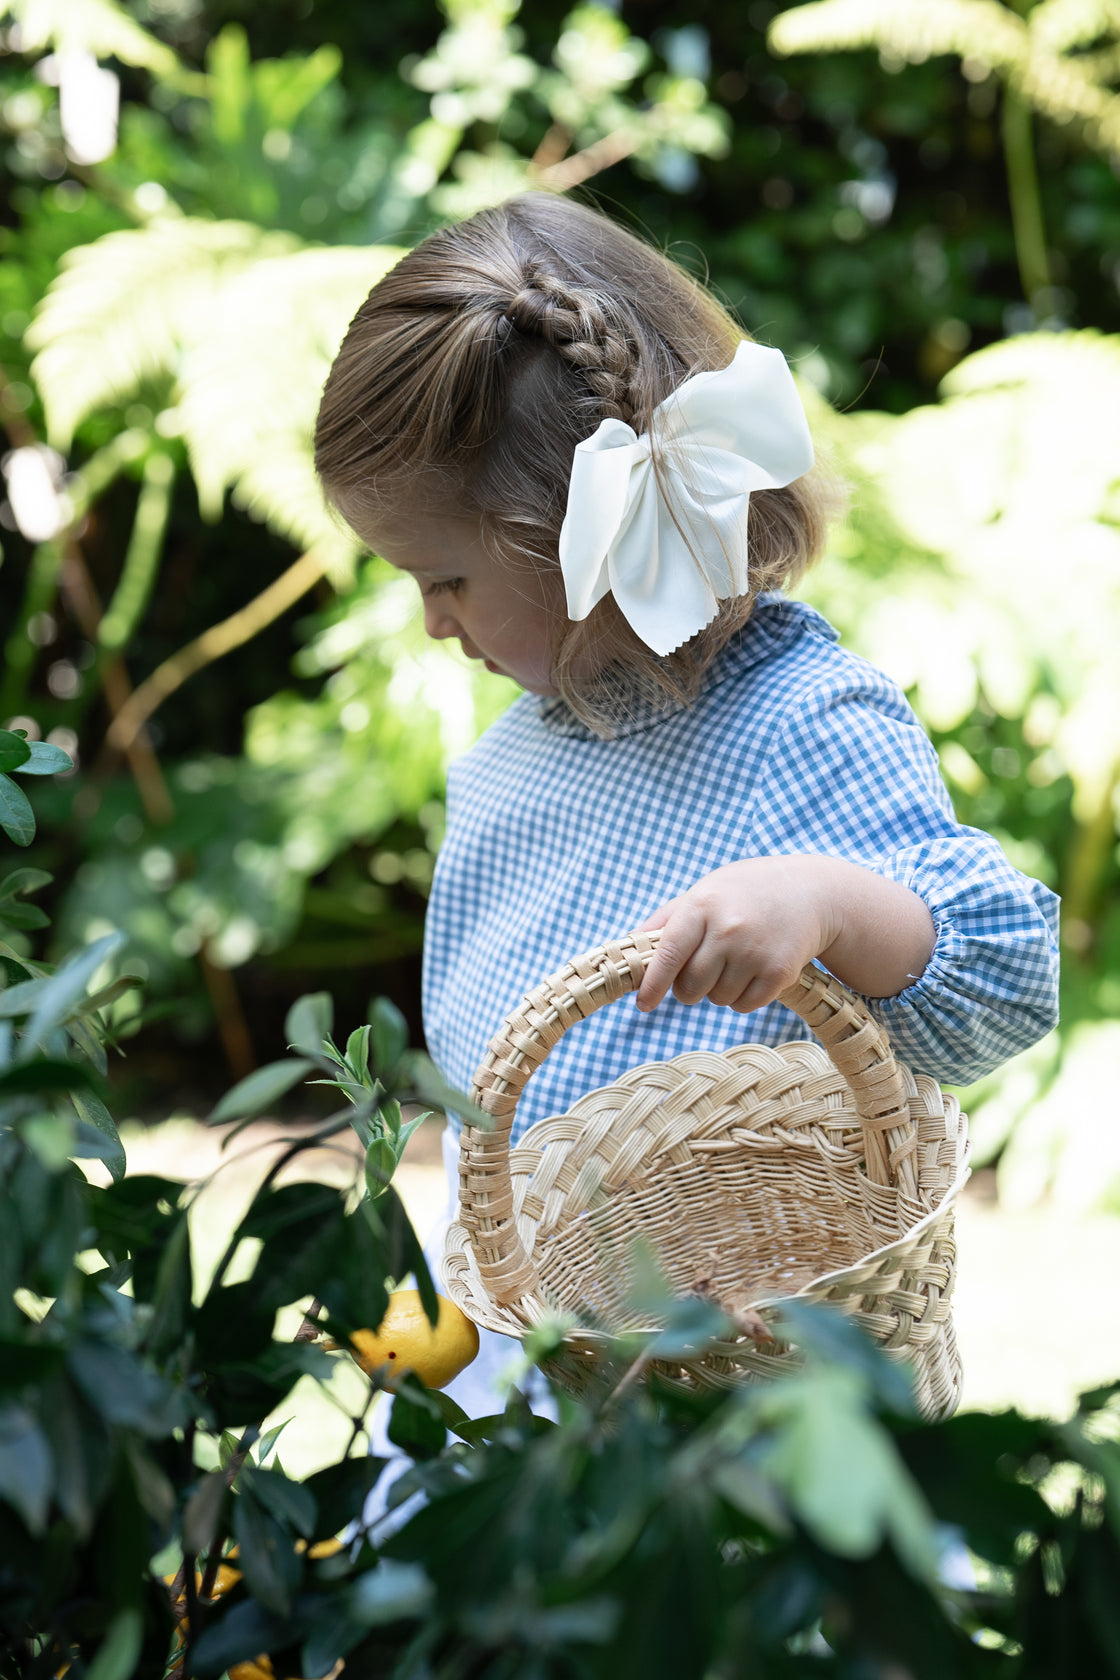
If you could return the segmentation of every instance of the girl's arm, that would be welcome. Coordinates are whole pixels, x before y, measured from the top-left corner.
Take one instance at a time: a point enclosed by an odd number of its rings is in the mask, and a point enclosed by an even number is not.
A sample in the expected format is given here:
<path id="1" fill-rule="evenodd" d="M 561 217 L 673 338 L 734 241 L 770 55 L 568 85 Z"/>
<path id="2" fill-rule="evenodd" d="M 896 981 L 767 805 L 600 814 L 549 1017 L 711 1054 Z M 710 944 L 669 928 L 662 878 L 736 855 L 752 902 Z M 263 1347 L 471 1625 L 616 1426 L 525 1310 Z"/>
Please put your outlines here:
<path id="1" fill-rule="evenodd" d="M 651 1010 L 672 990 L 679 1002 L 695 1003 L 703 998 L 745 1012 L 770 1003 L 814 958 L 853 990 L 878 999 L 897 995 L 922 976 L 935 944 L 934 921 L 923 899 L 908 888 L 843 859 L 828 856 L 796 855 L 749 859 L 720 868 L 654 914 L 643 926 L 664 931 L 636 999 L 639 1009 Z"/>
<path id="2" fill-rule="evenodd" d="M 743 1009 L 758 1008 L 814 957 L 867 999 L 904 1061 L 941 1081 L 968 1084 L 1037 1040 L 1057 1021 L 1057 899 L 1046 887 L 1014 870 L 993 837 L 957 823 L 932 746 L 900 694 L 879 673 L 869 673 L 866 688 L 840 680 L 793 694 L 785 722 L 777 729 L 765 767 L 744 792 L 749 807 L 730 862 L 654 913 L 644 925 L 664 928 L 669 949 L 654 961 L 638 999 L 647 1009 L 673 985 L 680 999 L 707 997 Z"/>

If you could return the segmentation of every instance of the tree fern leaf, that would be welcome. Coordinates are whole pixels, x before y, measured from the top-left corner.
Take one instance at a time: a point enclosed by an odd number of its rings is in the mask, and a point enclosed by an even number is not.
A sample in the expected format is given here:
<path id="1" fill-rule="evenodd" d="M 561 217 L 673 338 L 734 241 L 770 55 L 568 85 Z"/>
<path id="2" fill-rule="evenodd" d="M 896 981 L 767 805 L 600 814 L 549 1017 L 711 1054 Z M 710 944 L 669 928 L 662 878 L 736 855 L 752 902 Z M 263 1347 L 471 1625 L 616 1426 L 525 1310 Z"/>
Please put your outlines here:
<path id="1" fill-rule="evenodd" d="M 37 353 L 32 370 L 44 402 L 52 441 L 65 450 L 77 424 L 91 411 L 131 395 L 145 380 L 175 375 L 183 348 L 206 333 L 221 284 L 256 258 L 295 250 L 299 242 L 291 235 L 264 232 L 248 223 L 165 217 L 141 229 L 116 232 L 68 253 L 26 337 Z"/>
<path id="2" fill-rule="evenodd" d="M 1030 36 L 1051 52 L 1064 52 L 1076 48 L 1103 44 L 1103 38 L 1120 36 L 1120 0 L 1040 0 L 1029 15 Z"/>
<path id="3" fill-rule="evenodd" d="M 1027 30 L 1023 22 L 997 0 L 909 0 L 902 6 L 895 0 L 818 0 L 782 13 L 773 20 L 767 37 L 770 49 L 783 55 L 879 47 L 916 62 L 935 55 L 950 53 L 979 60 L 1005 72 L 1023 60 L 1027 49 Z"/>
<path id="4" fill-rule="evenodd" d="M 894 0 L 819 0 L 780 14 L 771 25 L 767 41 L 774 52 L 784 54 L 858 49 L 875 46 L 914 62 L 947 52 L 988 65 L 1040 114 L 1059 124 L 1079 123 L 1086 142 L 1104 151 L 1120 148 L 1120 98 L 1095 79 L 1090 67 L 1050 49 L 1045 33 L 1036 30 L 1034 13 L 1029 26 L 997 0 L 909 0 L 905 7 Z"/>
<path id="5" fill-rule="evenodd" d="M 203 79 L 186 71 L 172 49 L 142 27 L 114 0 L 8 0 L 8 5 L 0 5 L 0 16 L 9 12 L 19 25 L 22 52 L 37 53 L 53 48 L 63 51 L 84 51 L 98 58 L 115 58 L 126 64 L 147 69 L 164 80 L 197 82 Z"/>
<path id="6" fill-rule="evenodd" d="M 1055 385 L 1087 395 L 1112 389 L 1112 415 L 1120 414 L 1120 336 L 1106 336 L 1091 328 L 1077 332 L 1020 334 L 994 343 L 974 353 L 955 367 L 944 380 L 940 389 L 947 398 L 967 396 L 998 388 Z M 1108 413 L 1099 412 L 1103 430 L 1108 430 Z"/>
<path id="7" fill-rule="evenodd" d="M 351 557 L 356 546 L 327 515 L 313 466 L 311 441 L 322 383 L 349 322 L 373 285 L 402 254 L 394 248 L 314 248 L 263 260 L 230 278 L 216 297 L 208 331 L 198 337 L 183 359 L 180 372 L 180 417 L 202 506 L 215 517 L 228 489 L 236 502 L 286 538 L 305 548 L 326 538 Z"/>
<path id="8" fill-rule="evenodd" d="M 1102 85 L 1078 58 L 1035 51 L 1029 57 L 1015 81 L 1019 92 L 1038 112 L 1058 124 L 1078 123 L 1086 143 L 1109 153 L 1120 148 L 1120 97 Z"/>

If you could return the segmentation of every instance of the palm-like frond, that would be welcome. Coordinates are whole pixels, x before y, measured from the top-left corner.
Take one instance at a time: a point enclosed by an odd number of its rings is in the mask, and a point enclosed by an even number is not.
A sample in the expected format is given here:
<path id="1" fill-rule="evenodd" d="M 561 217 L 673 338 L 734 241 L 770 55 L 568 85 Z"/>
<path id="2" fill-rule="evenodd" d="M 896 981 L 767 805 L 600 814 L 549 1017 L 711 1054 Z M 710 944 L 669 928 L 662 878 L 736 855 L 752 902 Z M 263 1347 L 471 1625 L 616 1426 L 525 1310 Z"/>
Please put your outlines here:
<path id="1" fill-rule="evenodd" d="M 330 535 L 349 558 L 354 543 L 324 523 L 323 503 L 312 462 L 310 441 L 323 380 L 350 320 L 372 286 L 402 254 L 393 248 L 312 248 L 260 261 L 229 279 L 215 299 L 205 332 L 196 335 L 183 357 L 179 380 L 181 421 L 202 506 L 216 515 L 228 488 L 237 502 L 296 544 L 305 547 Z"/>
<path id="2" fill-rule="evenodd" d="M 60 274 L 50 288 L 28 334 L 28 343 L 38 352 L 32 370 L 45 406 L 52 443 L 65 451 L 78 423 L 95 409 L 125 400 L 146 381 L 176 375 L 182 350 L 208 332 L 223 285 L 253 261 L 298 249 L 300 242 L 288 234 L 266 233 L 250 224 L 167 217 L 142 228 L 113 233 L 67 254 Z"/>
<path id="3" fill-rule="evenodd" d="M 1040 0 L 1029 15 L 1030 34 L 1053 52 L 1063 52 L 1082 47 L 1090 47 L 1110 35 L 1120 35 L 1120 0 Z"/>
<path id="4" fill-rule="evenodd" d="M 1028 387 L 1036 399 L 1044 386 L 1075 394 L 1079 406 L 1083 406 L 1087 396 L 1111 392 L 1113 418 L 1120 413 L 1120 337 L 1088 329 L 1076 332 L 1025 334 L 996 342 L 969 356 L 947 375 L 940 388 L 946 397 L 961 397 L 999 388 Z M 1106 447 L 1114 450 L 1115 428 L 1103 414 L 1102 440 Z"/>
<path id="5" fill-rule="evenodd" d="M 1021 61 L 1026 51 L 1027 29 L 1023 22 L 997 0 L 891 0 L 817 0 L 781 13 L 771 24 L 767 42 L 773 51 L 784 55 L 878 47 L 914 60 L 949 53 L 981 59 L 995 68 L 1009 70 Z"/>
<path id="6" fill-rule="evenodd" d="M 940 54 L 953 54 L 987 64 L 1037 111 L 1057 123 L 1080 122 L 1087 142 L 1108 151 L 1120 145 L 1120 98 L 1093 74 L 1099 60 L 1085 61 L 1060 50 L 1117 30 L 1116 7 L 1105 0 L 1048 0 L 1024 21 L 996 0 L 817 0 L 778 15 L 771 25 L 768 40 L 773 51 L 782 54 L 850 50 L 875 46 L 913 61 Z"/>
<path id="7" fill-rule="evenodd" d="M 320 390 L 346 327 L 368 291 L 402 253 L 392 247 L 306 247 L 289 234 L 265 233 L 249 224 L 166 218 L 143 229 L 112 234 L 73 252 L 45 300 L 28 337 L 38 352 L 33 367 L 55 443 L 65 448 L 77 424 L 95 409 L 127 399 L 148 382 L 162 378 L 186 445 L 204 513 L 217 518 L 227 490 L 247 510 L 301 548 L 316 545 L 336 576 L 348 572 L 356 543 L 327 516 L 313 467 L 311 439 Z"/>
<path id="8" fill-rule="evenodd" d="M 124 63 L 148 70 L 162 79 L 179 84 L 196 84 L 206 79 L 185 70 L 174 51 L 145 29 L 112 0 L 9 0 L 0 6 L 0 18 L 9 14 L 19 25 L 22 52 L 34 53 L 53 48 L 62 51 L 84 51 L 97 58 L 115 58 Z"/>

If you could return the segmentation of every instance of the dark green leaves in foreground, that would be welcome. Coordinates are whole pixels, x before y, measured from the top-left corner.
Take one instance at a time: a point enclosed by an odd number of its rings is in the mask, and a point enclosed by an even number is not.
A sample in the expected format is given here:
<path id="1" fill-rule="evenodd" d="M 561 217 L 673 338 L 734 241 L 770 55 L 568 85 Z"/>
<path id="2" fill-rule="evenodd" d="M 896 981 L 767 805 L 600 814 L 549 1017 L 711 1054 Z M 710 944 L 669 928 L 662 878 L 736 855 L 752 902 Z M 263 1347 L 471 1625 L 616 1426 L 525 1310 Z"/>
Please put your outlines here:
<path id="1" fill-rule="evenodd" d="M 25 793 L 11 778 L 12 773 L 27 775 L 48 775 L 73 768 L 72 760 L 61 748 L 45 743 L 27 741 L 25 731 L 0 730 L 0 828 L 16 845 L 25 846 L 30 845 L 35 833 L 34 814 Z"/>

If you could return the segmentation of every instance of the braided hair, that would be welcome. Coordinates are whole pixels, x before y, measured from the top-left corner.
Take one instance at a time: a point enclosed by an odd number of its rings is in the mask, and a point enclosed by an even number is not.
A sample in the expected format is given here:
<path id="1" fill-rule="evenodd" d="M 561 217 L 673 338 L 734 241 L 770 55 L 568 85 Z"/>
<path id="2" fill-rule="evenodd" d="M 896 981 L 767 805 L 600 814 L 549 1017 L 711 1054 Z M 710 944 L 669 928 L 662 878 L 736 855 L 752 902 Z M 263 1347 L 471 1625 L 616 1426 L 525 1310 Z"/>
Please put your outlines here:
<path id="1" fill-rule="evenodd" d="M 417 508 L 476 518 L 494 556 L 544 575 L 561 603 L 558 551 L 574 448 L 609 417 L 646 431 L 653 409 L 693 373 L 728 365 L 743 334 L 714 298 L 668 259 L 595 211 L 554 194 L 530 193 L 429 236 L 375 286 L 351 324 L 326 383 L 316 430 L 316 464 L 327 495 L 357 529 L 375 529 L 379 515 Z M 609 734 L 624 690 L 666 706 L 693 697 L 707 664 L 749 615 L 754 595 L 725 603 L 717 619 L 682 649 L 661 659 L 639 641 L 608 595 L 583 622 L 570 624 L 559 609 L 553 675 L 559 693 L 598 734 Z M 825 500 L 811 480 L 752 496 L 750 538 L 757 590 L 775 587 L 809 563 L 823 535 Z"/>

